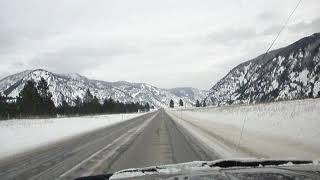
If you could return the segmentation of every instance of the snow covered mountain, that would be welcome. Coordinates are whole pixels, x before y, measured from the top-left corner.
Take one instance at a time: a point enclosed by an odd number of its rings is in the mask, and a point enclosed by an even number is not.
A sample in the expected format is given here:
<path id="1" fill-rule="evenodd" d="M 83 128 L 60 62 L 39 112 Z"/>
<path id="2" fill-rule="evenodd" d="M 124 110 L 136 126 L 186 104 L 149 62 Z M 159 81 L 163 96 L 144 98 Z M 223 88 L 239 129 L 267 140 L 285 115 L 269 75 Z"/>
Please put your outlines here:
<path id="1" fill-rule="evenodd" d="M 196 99 L 202 99 L 206 97 L 206 91 L 199 90 L 194 88 L 182 88 L 186 90 L 176 95 L 173 90 L 162 89 L 145 83 L 132 83 L 123 81 L 113 82 L 109 82 L 94 80 L 92 80 L 78 74 L 57 74 L 41 69 L 34 70 L 28 70 L 6 77 L 0 81 L 0 92 L 10 97 L 16 97 L 22 89 L 27 81 L 32 79 L 37 82 L 43 77 L 48 82 L 50 91 L 53 95 L 52 99 L 57 106 L 65 99 L 68 103 L 73 104 L 77 96 L 83 98 L 85 91 L 89 88 L 92 94 L 96 96 L 102 103 L 105 98 L 110 97 L 121 102 L 140 102 L 144 103 L 149 102 L 150 106 L 161 107 L 166 107 L 169 103 L 170 99 L 173 99 L 177 105 L 180 98 L 184 100 L 188 106 L 195 103 Z"/>
<path id="2" fill-rule="evenodd" d="M 232 69 L 226 76 L 219 81 L 209 90 L 209 94 L 206 100 L 208 103 L 216 105 L 248 103 L 268 102 L 272 101 L 287 100 L 305 98 L 315 98 L 320 97 L 320 33 L 317 33 L 310 36 L 303 38 L 296 42 L 286 47 L 269 52 L 264 58 L 264 54 L 241 64 Z"/>
<path id="3" fill-rule="evenodd" d="M 182 98 L 186 100 L 191 103 L 195 104 L 195 103 L 197 100 L 202 101 L 204 96 L 205 98 L 208 94 L 208 91 L 196 89 L 197 88 L 187 87 L 180 87 L 176 88 L 168 89 L 169 91 L 180 98 Z"/>

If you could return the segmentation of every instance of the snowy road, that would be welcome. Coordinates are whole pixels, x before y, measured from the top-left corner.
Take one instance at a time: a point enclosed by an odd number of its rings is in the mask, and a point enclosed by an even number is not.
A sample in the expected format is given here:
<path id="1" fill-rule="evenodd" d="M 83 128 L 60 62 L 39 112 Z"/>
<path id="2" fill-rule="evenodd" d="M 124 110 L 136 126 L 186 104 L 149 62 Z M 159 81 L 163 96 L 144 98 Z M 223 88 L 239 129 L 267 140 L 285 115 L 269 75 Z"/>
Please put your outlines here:
<path id="1" fill-rule="evenodd" d="M 150 124 L 134 142 L 125 148 L 126 150 L 111 166 L 108 171 L 113 172 L 134 167 L 145 167 L 157 165 L 171 164 L 194 161 L 199 160 L 211 160 L 218 159 L 214 152 L 210 151 L 187 133 L 187 132 L 175 123 L 171 118 L 164 110 L 160 110 L 158 115 L 154 118 Z"/>
<path id="2" fill-rule="evenodd" d="M 185 162 L 196 160 L 212 160 L 218 158 L 214 153 L 210 151 L 187 133 L 184 129 L 176 125 L 172 119 L 162 110 L 144 115 L 135 118 L 131 120 L 118 123 L 111 126 L 62 141 L 28 152 L 5 159 L 0 160 L 0 179 L 72 179 L 76 177 L 101 173 L 112 172 L 126 168 Z"/>
<path id="3" fill-rule="evenodd" d="M 0 179 L 56 179 L 85 160 L 95 153 L 108 146 L 109 149 L 113 148 L 118 145 L 114 142 L 122 135 L 131 131 L 129 130 L 135 129 L 149 118 L 153 116 L 154 113 L 150 113 L 128 121 L 123 122 L 95 131 L 60 142 L 49 145 L 30 152 L 25 153 L 9 158 L 0 160 Z"/>
<path id="4" fill-rule="evenodd" d="M 63 119 L 40 120 L 33 120 L 31 124 L 29 120 L 1 122 L 0 127 L 0 142 L 4 148 L 0 154 L 9 154 L 15 151 L 15 155 L 0 158 L 0 179 L 73 179 L 77 177 L 99 174 L 110 173 L 124 169 L 194 161 L 199 160 L 213 160 L 223 158 L 256 157 L 260 158 L 299 159 L 320 159 L 319 146 L 317 142 L 319 135 L 318 126 L 319 100 L 282 102 L 271 104 L 214 108 L 216 107 L 186 110 L 160 110 L 142 115 L 138 114 L 127 115 L 126 119 L 118 115 L 111 116 L 109 115 Z M 31 151 L 26 150 L 28 144 L 35 145 L 46 140 L 50 145 L 41 146 Z M 246 125 L 242 135 L 241 130 L 244 121 Z M 24 149 L 25 153 L 18 153 L 20 149 Z M 39 139 L 33 136 L 39 134 Z M 10 140 L 10 136 L 17 137 Z"/>

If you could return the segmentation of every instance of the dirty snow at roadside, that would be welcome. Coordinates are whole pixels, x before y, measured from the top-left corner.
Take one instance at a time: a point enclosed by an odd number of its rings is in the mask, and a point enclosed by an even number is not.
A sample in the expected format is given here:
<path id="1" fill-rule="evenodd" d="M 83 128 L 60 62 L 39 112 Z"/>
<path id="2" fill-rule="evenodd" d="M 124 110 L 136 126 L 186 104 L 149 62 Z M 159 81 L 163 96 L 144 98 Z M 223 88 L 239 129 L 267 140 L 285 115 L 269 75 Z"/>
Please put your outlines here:
<path id="1" fill-rule="evenodd" d="M 185 127 L 191 133 L 219 153 L 221 157 L 261 157 L 284 158 L 311 159 L 320 159 L 320 99 L 309 99 L 307 100 L 286 101 L 280 102 L 254 105 L 236 106 L 197 108 L 185 110 L 175 110 L 169 112 L 179 124 Z M 241 138 L 241 130 L 243 126 L 243 133 Z"/>
<path id="2" fill-rule="evenodd" d="M 131 114 L 125 114 L 103 115 L 89 116 L 66 118 L 37 119 L 19 119 L 3 121 L 0 121 L 0 142 L 1 146 L 0 151 L 0 158 L 3 158 L 12 155 L 50 143 L 66 138 L 74 136 L 104 127 L 142 115 L 142 113 L 133 113 Z"/>

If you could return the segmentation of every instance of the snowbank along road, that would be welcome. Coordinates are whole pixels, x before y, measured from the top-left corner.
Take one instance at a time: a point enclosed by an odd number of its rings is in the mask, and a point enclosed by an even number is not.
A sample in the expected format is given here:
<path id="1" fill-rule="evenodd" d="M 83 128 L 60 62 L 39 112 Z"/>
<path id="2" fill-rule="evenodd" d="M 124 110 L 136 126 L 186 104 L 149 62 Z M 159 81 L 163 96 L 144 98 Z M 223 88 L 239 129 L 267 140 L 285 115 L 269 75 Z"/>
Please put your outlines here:
<path id="1" fill-rule="evenodd" d="M 319 130 L 320 124 L 319 114 L 320 114 L 320 99 L 307 99 L 303 100 L 288 101 L 260 104 L 237 106 L 214 107 L 187 109 L 168 111 L 168 114 L 174 119 L 176 123 L 188 130 L 191 134 L 212 149 L 223 158 L 255 157 L 260 158 L 287 159 L 315 160 L 320 158 L 320 146 L 319 142 L 320 134 Z"/>
<path id="2" fill-rule="evenodd" d="M 209 149 L 188 133 L 183 127 L 176 124 L 168 114 L 163 110 L 150 113 L 94 131 L 38 148 L 34 150 L 0 160 L 0 179 L 72 179 L 77 177 L 90 175 L 94 174 L 109 173 L 128 168 L 132 168 L 166 164 L 186 162 L 197 160 L 211 160 L 219 158 L 213 151 Z"/>

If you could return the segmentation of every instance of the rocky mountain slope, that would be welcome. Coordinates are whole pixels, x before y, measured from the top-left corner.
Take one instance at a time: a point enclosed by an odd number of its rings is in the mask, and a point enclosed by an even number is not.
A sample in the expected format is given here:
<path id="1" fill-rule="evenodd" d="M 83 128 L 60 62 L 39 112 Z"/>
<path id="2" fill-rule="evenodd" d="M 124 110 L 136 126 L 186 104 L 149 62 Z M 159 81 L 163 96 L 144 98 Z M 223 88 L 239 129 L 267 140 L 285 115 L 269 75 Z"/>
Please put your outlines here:
<path id="1" fill-rule="evenodd" d="M 194 105 L 197 100 L 199 100 L 200 101 L 204 99 L 201 97 L 206 97 L 208 95 L 208 91 L 196 89 L 197 88 L 187 87 L 178 87 L 180 88 L 176 88 L 168 89 L 169 91 L 178 97 L 181 98 L 185 99 L 188 102 L 192 102 Z"/>
<path id="2" fill-rule="evenodd" d="M 179 94 L 175 93 L 177 91 L 158 88 L 149 84 L 143 83 L 132 83 L 123 81 L 113 82 L 109 82 L 94 80 L 92 80 L 78 74 L 57 74 L 41 69 L 35 70 L 28 70 L 6 77 L 0 81 L 0 92 L 5 95 L 11 97 L 16 97 L 22 89 L 27 81 L 33 79 L 36 83 L 43 77 L 48 82 L 50 91 L 53 95 L 53 100 L 56 105 L 58 105 L 65 99 L 68 103 L 73 104 L 78 95 L 81 99 L 88 88 L 89 88 L 93 95 L 97 96 L 102 103 L 105 98 L 109 98 L 109 97 L 122 102 L 139 102 L 144 103 L 149 102 L 150 106 L 161 107 L 166 107 L 169 103 L 170 99 L 173 99 L 177 105 L 180 98 L 184 100 L 188 106 L 194 104 L 196 100 L 205 98 L 208 92 L 192 88 L 182 88 L 186 91 L 181 91 Z"/>
<path id="3" fill-rule="evenodd" d="M 320 33 L 317 33 L 310 36 L 303 38 L 296 42 L 286 47 L 269 52 L 267 55 L 261 55 L 253 59 L 238 65 L 233 69 L 223 78 L 214 85 L 209 91 L 209 96 L 205 99 L 209 103 L 215 105 L 250 103 L 266 102 L 284 100 L 288 100 L 304 98 L 315 98 L 320 97 Z"/>

